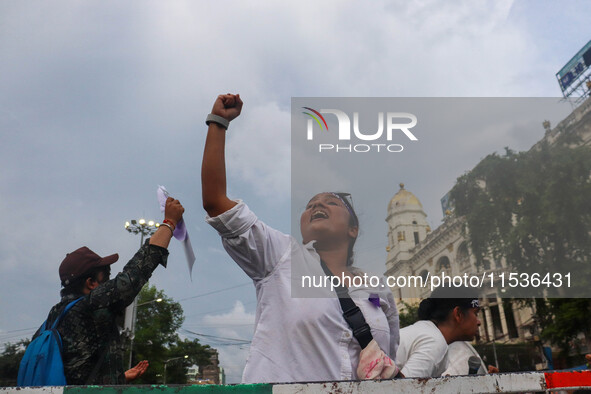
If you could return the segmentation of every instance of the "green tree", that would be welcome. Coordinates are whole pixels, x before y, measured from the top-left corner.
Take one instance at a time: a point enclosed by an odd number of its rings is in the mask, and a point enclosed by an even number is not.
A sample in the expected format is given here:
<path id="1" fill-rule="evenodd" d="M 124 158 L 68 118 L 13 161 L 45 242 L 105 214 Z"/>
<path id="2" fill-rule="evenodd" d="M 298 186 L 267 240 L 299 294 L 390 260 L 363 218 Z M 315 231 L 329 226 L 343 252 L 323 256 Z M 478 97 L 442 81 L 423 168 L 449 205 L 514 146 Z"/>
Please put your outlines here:
<path id="1" fill-rule="evenodd" d="M 564 355 L 567 355 L 571 349 L 578 351 L 582 350 L 572 345 L 578 343 L 577 338 L 580 333 L 584 333 L 588 348 L 589 347 L 591 335 L 591 304 L 587 298 L 561 298 L 527 300 L 528 303 L 535 303 L 536 311 L 536 318 L 541 328 L 541 337 L 551 343 L 560 347 Z"/>
<path id="2" fill-rule="evenodd" d="M 169 297 L 162 291 L 153 286 L 147 285 L 139 293 L 137 315 L 135 335 L 133 350 L 133 364 L 143 360 L 148 360 L 150 366 L 144 375 L 133 383 L 146 384 L 162 383 L 164 375 L 164 365 L 166 360 L 176 359 L 167 363 L 166 384 L 181 384 L 186 383 L 186 376 L 187 368 L 193 364 L 206 365 L 209 361 L 209 346 L 200 344 L 197 339 L 192 341 L 180 338 L 177 333 L 184 320 L 183 310 L 180 304 Z M 189 358 L 183 358 L 186 354 Z M 163 301 L 157 302 L 158 298 Z"/>
<path id="3" fill-rule="evenodd" d="M 25 351 L 26 346 L 30 343 L 30 340 L 22 340 L 17 343 L 12 344 L 6 342 L 4 350 L 0 356 L 0 387 L 9 387 L 16 386 L 19 366 Z"/>
<path id="4" fill-rule="evenodd" d="M 186 378 L 187 368 L 194 364 L 202 367 L 210 364 L 210 347 L 206 345 L 202 345 L 196 340 L 183 339 L 185 340 L 177 340 L 174 345 L 169 348 L 169 359 L 179 357 L 179 359 L 170 362 L 167 367 L 166 376 L 166 380 L 167 384 L 172 383 L 186 383 Z M 183 357 L 186 355 L 190 356 L 187 358 Z"/>
<path id="5" fill-rule="evenodd" d="M 402 302 L 403 308 L 399 312 L 399 316 L 400 328 L 409 326 L 413 324 L 419 320 L 418 316 L 418 312 L 419 304 L 417 303 L 413 304 L 409 304 L 403 301 Z"/>
<path id="6" fill-rule="evenodd" d="M 581 333 L 585 334 L 588 345 L 591 345 L 591 304 L 587 298 L 591 275 L 591 202 L 591 149 L 586 146 L 572 147 L 573 140 L 571 135 L 569 140 L 559 140 L 553 145 L 544 144 L 527 152 L 516 153 L 508 149 L 503 156 L 491 153 L 471 171 L 459 178 L 451 193 L 456 215 L 465 217 L 465 227 L 471 249 L 481 267 L 484 259 L 491 256 L 498 261 L 505 260 L 510 270 L 519 273 L 570 273 L 570 288 L 564 287 L 544 287 L 548 293 L 534 293 L 538 298 L 521 301 L 536 306 L 536 320 L 541 325 L 541 337 L 567 350 L 570 342 Z M 555 297 L 575 296 L 580 298 L 542 298 L 542 296 Z M 529 288 L 528 298 L 534 289 Z M 515 293 L 517 297 L 525 294 Z"/>
<path id="7" fill-rule="evenodd" d="M 551 146 L 544 144 L 540 148 L 518 154 L 508 149 L 504 156 L 493 154 L 486 157 L 473 170 L 459 178 L 450 195 L 454 202 L 456 214 L 465 218 L 471 248 L 479 265 L 486 258 L 492 255 L 495 260 L 505 259 L 508 265 L 518 272 L 571 274 L 568 295 L 586 296 L 591 272 L 589 261 L 591 253 L 591 148 L 584 146 L 572 148 L 563 145 Z M 549 287 L 550 295 L 565 296 L 564 288 Z"/>

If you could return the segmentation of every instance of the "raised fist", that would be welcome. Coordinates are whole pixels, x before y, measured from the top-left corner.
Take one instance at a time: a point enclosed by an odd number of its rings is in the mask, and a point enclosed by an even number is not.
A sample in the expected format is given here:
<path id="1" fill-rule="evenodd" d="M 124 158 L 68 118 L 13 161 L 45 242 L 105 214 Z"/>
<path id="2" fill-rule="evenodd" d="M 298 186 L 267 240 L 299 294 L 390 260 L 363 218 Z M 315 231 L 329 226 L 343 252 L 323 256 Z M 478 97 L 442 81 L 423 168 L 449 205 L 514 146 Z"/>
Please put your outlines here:
<path id="1" fill-rule="evenodd" d="M 231 121 L 240 115 L 243 104 L 239 94 L 234 95 L 229 93 L 224 95 L 219 95 L 214 103 L 211 113 L 222 117 L 229 121 Z"/>

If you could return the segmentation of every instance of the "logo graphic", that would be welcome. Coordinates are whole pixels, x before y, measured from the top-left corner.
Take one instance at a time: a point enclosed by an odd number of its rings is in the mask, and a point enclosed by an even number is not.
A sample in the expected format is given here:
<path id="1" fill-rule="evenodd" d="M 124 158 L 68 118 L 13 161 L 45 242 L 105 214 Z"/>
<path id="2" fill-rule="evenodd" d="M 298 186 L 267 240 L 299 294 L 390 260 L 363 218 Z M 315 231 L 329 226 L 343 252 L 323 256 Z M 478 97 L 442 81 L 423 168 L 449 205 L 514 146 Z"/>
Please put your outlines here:
<path id="1" fill-rule="evenodd" d="M 309 107 L 301 107 L 312 112 L 322 119 L 322 123 L 323 121 L 325 128 L 326 126 L 326 131 L 328 131 L 328 126 L 326 121 L 322 115 L 317 111 Z M 308 112 L 301 112 L 311 117 L 317 122 L 321 129 L 323 128 L 323 127 L 318 118 L 312 114 Z M 308 139 L 311 139 L 311 128 L 312 130 L 311 124 L 308 128 Z"/>
<path id="2" fill-rule="evenodd" d="M 318 111 L 309 107 L 301 107 L 310 112 L 301 112 L 310 117 L 307 122 L 307 140 L 314 140 L 314 121 L 319 125 L 320 129 L 328 131 L 328 126 L 326 121 L 322 114 L 331 114 L 335 116 L 338 123 L 338 128 L 337 137 L 339 141 L 349 141 L 353 140 L 373 142 L 378 142 L 378 140 L 389 142 L 393 140 L 395 135 L 400 133 L 411 141 L 417 141 L 416 136 L 409 130 L 417 125 L 417 118 L 414 114 L 403 112 L 377 112 L 377 131 L 366 132 L 360 129 L 359 112 L 353 112 L 353 116 L 352 123 L 348 114 L 340 110 L 334 109 L 321 109 Z M 367 152 L 372 150 L 394 152 L 402 152 L 403 146 L 399 144 L 390 144 L 372 143 L 341 145 L 327 144 L 319 144 L 319 151 L 330 151 Z"/>

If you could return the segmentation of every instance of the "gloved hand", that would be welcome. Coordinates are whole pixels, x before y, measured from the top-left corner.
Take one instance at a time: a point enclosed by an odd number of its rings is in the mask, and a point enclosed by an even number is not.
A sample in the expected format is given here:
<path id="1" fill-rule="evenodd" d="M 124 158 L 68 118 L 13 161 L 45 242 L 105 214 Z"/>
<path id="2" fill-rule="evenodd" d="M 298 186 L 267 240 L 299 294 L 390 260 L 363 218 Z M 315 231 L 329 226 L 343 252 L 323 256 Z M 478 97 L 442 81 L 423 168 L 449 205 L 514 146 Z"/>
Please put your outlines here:
<path id="1" fill-rule="evenodd" d="M 400 370 L 395 364 L 393 360 L 388 357 L 380 348 L 374 338 L 368 345 L 368 346 L 361 351 L 359 364 L 357 368 L 357 377 L 362 380 L 383 379 L 390 379 L 396 376 Z"/>

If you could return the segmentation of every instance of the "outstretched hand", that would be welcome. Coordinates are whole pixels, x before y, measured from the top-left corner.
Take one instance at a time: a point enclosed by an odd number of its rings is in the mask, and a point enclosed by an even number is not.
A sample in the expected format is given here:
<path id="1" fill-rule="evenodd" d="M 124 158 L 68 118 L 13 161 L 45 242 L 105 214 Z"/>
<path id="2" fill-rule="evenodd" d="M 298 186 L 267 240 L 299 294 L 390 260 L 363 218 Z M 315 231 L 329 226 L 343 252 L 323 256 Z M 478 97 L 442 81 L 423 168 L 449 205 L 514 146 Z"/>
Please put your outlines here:
<path id="1" fill-rule="evenodd" d="M 134 367 L 126 371 L 125 372 L 125 377 L 127 382 L 130 382 L 138 378 L 144 374 L 147 369 L 149 365 L 148 361 L 146 360 L 142 360 Z"/>
<path id="2" fill-rule="evenodd" d="M 222 117 L 229 121 L 231 121 L 240 115 L 243 104 L 239 94 L 234 95 L 229 93 L 224 95 L 219 95 L 214 103 L 211 113 Z"/>

